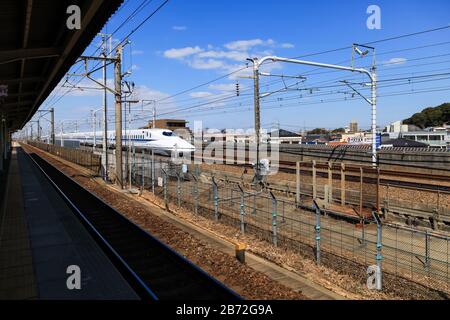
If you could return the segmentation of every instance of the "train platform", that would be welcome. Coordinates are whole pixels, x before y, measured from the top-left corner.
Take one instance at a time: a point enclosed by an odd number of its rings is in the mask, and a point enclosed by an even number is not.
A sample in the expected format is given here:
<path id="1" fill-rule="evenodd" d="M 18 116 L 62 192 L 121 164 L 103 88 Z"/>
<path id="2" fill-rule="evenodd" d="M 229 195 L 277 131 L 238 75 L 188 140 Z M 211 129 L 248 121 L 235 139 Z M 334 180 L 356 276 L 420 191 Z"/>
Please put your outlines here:
<path id="1" fill-rule="evenodd" d="M 3 204 L 0 210 L 0 300 L 22 300 L 29 299 L 58 300 L 134 300 L 139 298 L 71 210 L 60 195 L 37 166 L 19 146 L 14 146 L 5 183 Z M 81 273 L 81 289 L 71 289 L 66 285 L 71 274 L 66 271 L 69 266 L 79 266 Z"/>

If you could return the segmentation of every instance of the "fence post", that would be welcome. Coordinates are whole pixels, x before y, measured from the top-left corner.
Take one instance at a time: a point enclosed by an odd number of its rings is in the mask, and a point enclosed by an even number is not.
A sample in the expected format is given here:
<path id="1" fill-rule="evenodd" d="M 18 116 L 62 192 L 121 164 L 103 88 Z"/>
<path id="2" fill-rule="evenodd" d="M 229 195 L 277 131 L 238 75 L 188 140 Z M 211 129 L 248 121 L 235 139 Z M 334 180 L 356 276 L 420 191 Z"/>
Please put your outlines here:
<path id="1" fill-rule="evenodd" d="M 198 180 L 196 176 L 192 174 L 191 174 L 194 180 L 193 189 L 194 207 L 194 213 L 197 214 L 198 212 Z"/>
<path id="2" fill-rule="evenodd" d="M 181 205 L 181 187 L 180 182 L 181 178 L 179 173 L 178 172 L 176 173 L 177 177 L 177 203 L 178 209 Z"/>
<path id="3" fill-rule="evenodd" d="M 313 200 L 313 206 L 315 210 L 316 214 L 316 224 L 315 228 L 316 236 L 315 238 L 316 242 L 316 261 L 317 265 L 321 265 L 321 251 L 320 247 L 321 243 L 321 211 L 319 206 L 315 200 Z"/>
<path id="4" fill-rule="evenodd" d="M 376 170 L 377 170 L 377 175 L 376 198 L 376 205 L 377 213 L 379 214 L 381 209 L 380 200 L 381 196 L 380 191 L 380 167 L 378 166 Z"/>
<path id="5" fill-rule="evenodd" d="M 313 195 L 313 200 L 315 200 L 317 196 L 316 176 L 316 162 L 314 159 L 312 162 L 312 173 Z"/>
<path id="6" fill-rule="evenodd" d="M 134 142 L 133 141 L 132 152 L 132 176 L 134 181 L 137 186 L 138 184 L 138 183 L 136 179 L 137 166 L 136 163 L 136 152 L 134 144 Z"/>
<path id="7" fill-rule="evenodd" d="M 300 178 L 301 171 L 300 170 L 300 163 L 301 162 L 297 161 L 296 166 L 296 206 L 299 206 L 300 202 L 301 181 Z"/>
<path id="8" fill-rule="evenodd" d="M 346 196 L 345 175 L 345 163 L 342 162 L 341 165 L 341 205 L 344 206 L 345 206 L 346 198 L 345 200 Z"/>
<path id="9" fill-rule="evenodd" d="M 240 225 L 241 233 L 244 234 L 245 232 L 245 222 L 244 217 L 245 213 L 244 208 L 244 192 L 241 186 L 239 185 L 238 185 L 240 192 Z"/>
<path id="10" fill-rule="evenodd" d="M 363 169 L 364 168 L 360 167 L 360 190 L 359 209 L 359 213 L 362 218 L 363 215 L 363 182 Z"/>
<path id="11" fill-rule="evenodd" d="M 151 177 L 152 193 L 155 194 L 155 168 L 154 155 L 154 151 L 155 150 L 151 149 Z"/>
<path id="12" fill-rule="evenodd" d="M 328 190 L 329 194 L 328 195 L 328 200 L 330 204 L 333 202 L 333 176 L 332 174 L 333 166 L 332 162 L 329 161 L 328 164 L 328 186 L 329 184 Z"/>
<path id="13" fill-rule="evenodd" d="M 361 244 L 364 246 L 366 244 L 365 233 L 365 217 L 363 216 L 361 216 L 361 220 L 362 234 Z"/>
<path id="14" fill-rule="evenodd" d="M 270 195 L 272 199 L 272 242 L 274 246 L 277 246 L 278 242 L 277 235 L 277 201 L 273 193 L 271 192 L 269 192 Z"/>
<path id="15" fill-rule="evenodd" d="M 377 214 L 375 214 L 372 210 L 372 214 L 377 224 L 377 233 L 376 254 L 376 263 L 377 267 L 376 274 L 376 289 L 380 291 L 382 290 L 382 258 L 383 260 L 382 251 L 382 226 L 381 221 Z"/>
<path id="16" fill-rule="evenodd" d="M 168 194 L 167 190 L 168 186 L 167 185 L 167 172 L 163 169 L 162 168 L 163 176 L 163 180 L 164 196 L 164 200 L 165 208 L 168 209 Z"/>
<path id="17" fill-rule="evenodd" d="M 143 148 L 142 153 L 141 169 L 142 181 L 142 191 L 144 191 L 145 187 L 145 151 Z"/>
<path id="18" fill-rule="evenodd" d="M 213 194 L 214 206 L 214 217 L 217 222 L 219 218 L 218 207 L 218 187 L 215 181 L 214 176 L 212 179 Z"/>
<path id="19" fill-rule="evenodd" d="M 429 270 L 430 264 L 430 236 L 428 230 L 426 230 L 425 233 L 425 266 L 426 270 Z"/>

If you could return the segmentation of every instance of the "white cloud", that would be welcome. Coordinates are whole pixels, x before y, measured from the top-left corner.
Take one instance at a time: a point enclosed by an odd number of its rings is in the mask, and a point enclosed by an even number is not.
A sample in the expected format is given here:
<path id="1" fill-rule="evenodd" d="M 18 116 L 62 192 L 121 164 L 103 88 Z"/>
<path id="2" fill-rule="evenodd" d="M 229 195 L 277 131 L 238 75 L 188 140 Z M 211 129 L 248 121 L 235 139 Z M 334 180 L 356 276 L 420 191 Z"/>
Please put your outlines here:
<path id="1" fill-rule="evenodd" d="M 175 31 L 186 31 L 187 29 L 187 27 L 185 26 L 174 26 L 171 28 Z"/>
<path id="2" fill-rule="evenodd" d="M 283 43 L 282 42 L 281 47 L 287 49 L 293 48 L 296 46 L 290 43 Z"/>
<path id="3" fill-rule="evenodd" d="M 293 44 L 287 43 L 278 44 L 272 39 L 263 40 L 261 39 L 252 39 L 248 40 L 239 40 L 227 43 L 217 47 L 209 44 L 205 47 L 196 46 L 192 46 L 181 48 L 174 48 L 167 50 L 163 53 L 164 58 L 177 59 L 185 63 L 192 68 L 203 70 L 215 70 L 226 73 L 234 73 L 228 78 L 233 80 L 243 76 L 252 76 L 252 68 L 250 67 L 238 72 L 236 70 L 241 69 L 243 65 L 248 57 L 261 57 L 274 54 L 273 50 L 276 48 L 292 48 Z M 263 67 L 267 70 L 276 69 L 280 68 L 279 64 L 270 63 L 272 64 Z"/>
<path id="4" fill-rule="evenodd" d="M 275 42 L 271 39 L 266 40 L 256 39 L 252 39 L 250 40 L 241 40 L 230 42 L 224 45 L 226 49 L 233 50 L 242 51 L 246 51 L 256 46 L 270 46 L 274 45 Z"/>
<path id="5" fill-rule="evenodd" d="M 197 55 L 200 58 L 214 58 L 218 59 L 222 58 L 229 59 L 237 61 L 245 61 L 249 56 L 247 52 L 239 51 L 219 51 L 209 50 L 211 51 L 206 51 L 202 52 Z"/>
<path id="6" fill-rule="evenodd" d="M 226 65 L 223 61 L 214 59 L 202 59 L 196 58 L 188 64 L 193 68 L 196 69 L 208 70 L 209 69 L 225 69 Z"/>
<path id="7" fill-rule="evenodd" d="M 131 54 L 134 55 L 140 55 L 144 54 L 144 51 L 142 50 L 132 50 Z"/>
<path id="8" fill-rule="evenodd" d="M 190 93 L 190 96 L 194 98 L 206 98 L 211 96 L 212 94 L 211 92 L 207 92 L 204 91 L 200 92 L 194 92 Z"/>
<path id="9" fill-rule="evenodd" d="M 134 98 L 141 100 L 160 100 L 168 97 L 169 95 L 160 91 L 153 89 L 150 88 L 144 85 L 139 85 L 135 87 L 133 94 Z"/>
<path id="10" fill-rule="evenodd" d="M 175 59 L 181 59 L 195 54 L 204 51 L 198 46 L 194 47 L 188 47 L 176 49 L 175 48 L 167 50 L 163 53 L 166 58 Z"/>
<path id="11" fill-rule="evenodd" d="M 406 58 L 402 58 L 398 57 L 399 58 L 392 58 L 387 61 L 385 61 L 381 64 L 388 65 L 395 65 L 404 64 L 408 61 L 407 60 Z"/>

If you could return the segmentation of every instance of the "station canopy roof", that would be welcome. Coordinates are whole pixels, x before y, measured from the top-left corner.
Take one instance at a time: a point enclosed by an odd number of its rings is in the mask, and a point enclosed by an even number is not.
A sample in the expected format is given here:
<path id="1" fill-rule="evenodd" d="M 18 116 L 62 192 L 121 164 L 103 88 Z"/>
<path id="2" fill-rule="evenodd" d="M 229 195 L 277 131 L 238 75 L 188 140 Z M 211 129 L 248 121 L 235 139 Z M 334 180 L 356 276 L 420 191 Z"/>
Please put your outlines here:
<path id="1" fill-rule="evenodd" d="M 12 131 L 20 129 L 28 122 L 39 107 L 57 85 L 114 12 L 118 9 L 123 0 L 0 0 L 0 113 L 6 117 L 7 125 Z M 81 28 L 72 30 L 67 27 L 66 22 L 70 15 L 66 9 L 72 5 L 77 5 L 81 10 Z"/>

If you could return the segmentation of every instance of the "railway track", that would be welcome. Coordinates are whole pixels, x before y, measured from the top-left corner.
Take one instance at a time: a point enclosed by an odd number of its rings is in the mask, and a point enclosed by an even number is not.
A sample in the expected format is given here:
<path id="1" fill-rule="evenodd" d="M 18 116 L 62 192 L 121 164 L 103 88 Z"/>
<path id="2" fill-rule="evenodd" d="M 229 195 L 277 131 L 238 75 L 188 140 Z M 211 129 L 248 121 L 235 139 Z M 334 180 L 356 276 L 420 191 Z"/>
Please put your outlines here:
<path id="1" fill-rule="evenodd" d="M 436 191 L 450 193 L 450 186 L 442 185 L 439 183 L 450 183 L 450 179 L 446 176 L 409 172 L 403 172 L 388 170 L 380 170 L 380 175 L 384 178 L 380 178 L 380 185 L 387 186 L 393 186 L 411 188 L 426 191 Z M 289 161 L 280 161 L 279 162 L 278 170 L 285 173 L 296 174 L 296 163 Z M 347 181 L 358 182 L 360 181 L 360 176 L 359 169 L 352 168 L 347 166 L 345 170 L 345 178 Z M 376 169 L 369 168 L 371 169 L 364 168 L 363 183 L 377 184 Z M 312 163 L 307 167 L 303 164 L 301 171 L 301 175 L 312 175 Z M 253 167 L 246 158 L 246 164 L 233 164 L 236 166 L 244 167 L 250 169 L 254 168 Z M 328 172 L 318 170 L 316 173 L 318 177 L 327 178 L 328 176 Z M 328 166 L 324 164 L 317 164 L 316 169 L 326 170 Z M 340 179 L 340 174 L 335 172 L 333 174 L 333 179 Z M 209 160 L 213 160 L 216 158 L 203 158 L 203 161 Z M 411 179 L 410 181 L 399 180 L 398 178 Z M 425 180 L 428 182 L 416 182 L 413 180 Z"/>
<path id="2" fill-rule="evenodd" d="M 241 299 L 238 295 L 170 248 L 129 220 L 96 196 L 85 189 L 72 179 L 54 167 L 35 153 L 29 155 L 34 162 L 42 171 L 87 229 L 124 277 L 143 300 L 236 300 Z"/>
<path id="3" fill-rule="evenodd" d="M 436 191 L 450 193 L 450 175 L 437 174 L 417 172 L 416 169 L 420 168 L 433 169 L 429 167 L 410 167 L 413 171 L 403 171 L 383 169 L 379 170 L 380 178 L 380 185 L 404 187 L 408 188 L 419 189 L 426 191 Z M 347 181 L 360 182 L 360 170 L 358 165 L 354 164 L 346 164 L 345 173 Z M 363 165 L 364 172 L 363 183 L 377 184 L 377 170 L 366 165 Z M 279 160 L 279 171 L 287 173 L 296 173 L 296 161 Z M 312 163 L 304 163 L 302 166 L 302 175 L 308 174 L 311 175 L 312 167 Z M 236 159 L 233 157 L 234 165 L 249 168 L 253 168 L 247 155 L 245 158 L 245 164 L 237 164 Z M 326 170 L 329 166 L 324 163 L 316 163 L 316 169 Z M 212 161 L 217 160 L 213 152 L 211 157 L 203 157 L 201 161 Z M 327 177 L 327 173 L 318 171 L 317 175 L 323 177 Z M 333 172 L 333 178 L 339 178 L 339 174 Z M 222 162 L 226 163 L 227 159 L 223 155 Z M 167 157 L 161 156 L 154 156 L 157 158 L 162 158 L 167 159 Z M 143 149 L 136 148 L 138 153 Z M 337 162 L 332 165 L 340 165 L 340 162 Z M 244 151 L 247 152 L 246 148 Z M 309 171 L 308 173 L 304 171 Z"/>
<path id="4" fill-rule="evenodd" d="M 385 170 L 380 170 L 380 175 L 386 178 L 380 178 L 380 185 L 391 186 L 405 187 L 429 191 L 437 191 L 450 193 L 450 186 L 440 185 L 431 183 L 427 183 L 410 181 L 404 181 L 396 179 L 395 177 L 421 180 L 425 179 L 440 182 L 450 182 L 448 177 L 443 176 L 410 172 L 396 172 Z M 286 173 L 296 173 L 296 165 L 288 161 L 280 161 L 280 165 L 279 170 Z M 360 176 L 356 170 L 350 170 L 346 167 L 346 181 L 360 182 Z M 372 177 L 368 176 L 363 177 L 363 183 L 377 184 L 377 178 L 373 176 L 376 176 L 376 171 L 371 168 L 372 172 L 367 172 L 367 174 L 372 175 Z M 318 171 L 316 175 L 327 179 L 329 173 Z M 311 175 L 310 169 L 312 168 L 308 167 L 308 171 L 302 170 L 301 174 Z M 340 174 L 336 173 L 333 173 L 333 179 L 340 179 Z M 323 165 L 317 165 L 317 169 L 327 169 L 327 166 Z"/>

